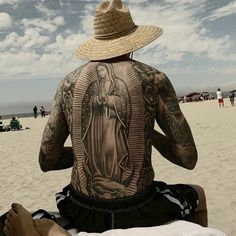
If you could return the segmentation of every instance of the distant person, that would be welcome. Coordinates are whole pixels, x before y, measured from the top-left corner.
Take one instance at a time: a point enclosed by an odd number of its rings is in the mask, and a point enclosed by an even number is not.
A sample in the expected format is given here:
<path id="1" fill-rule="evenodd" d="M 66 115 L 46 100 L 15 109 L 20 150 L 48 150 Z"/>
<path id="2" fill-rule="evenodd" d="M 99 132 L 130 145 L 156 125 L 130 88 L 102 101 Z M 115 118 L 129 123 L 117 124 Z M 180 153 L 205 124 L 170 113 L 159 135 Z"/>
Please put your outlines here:
<path id="1" fill-rule="evenodd" d="M 40 113 L 41 117 L 43 117 L 42 112 L 42 105 L 40 108 Z"/>
<path id="2" fill-rule="evenodd" d="M 45 117 L 45 109 L 42 105 L 40 108 L 40 113 L 42 118 Z"/>
<path id="3" fill-rule="evenodd" d="M 185 97 L 184 95 L 183 101 L 185 104 L 188 100 L 186 96 Z"/>
<path id="4" fill-rule="evenodd" d="M 34 118 L 37 118 L 37 109 L 38 111 L 37 106 L 34 106 L 33 110 L 34 116 Z"/>
<path id="5" fill-rule="evenodd" d="M 22 126 L 17 118 L 18 117 L 13 116 L 10 122 L 10 129 L 13 130 L 19 130 L 23 127 Z"/>
<path id="6" fill-rule="evenodd" d="M 42 106 L 42 114 L 44 118 L 46 114 L 44 106 Z"/>
<path id="7" fill-rule="evenodd" d="M 219 107 L 224 107 L 224 103 L 223 94 L 220 88 L 219 87 L 216 93 L 217 99 L 218 99 Z"/>
<path id="8" fill-rule="evenodd" d="M 235 96 L 234 91 L 230 91 L 230 93 L 229 98 L 232 106 L 235 106 L 234 100 Z"/>

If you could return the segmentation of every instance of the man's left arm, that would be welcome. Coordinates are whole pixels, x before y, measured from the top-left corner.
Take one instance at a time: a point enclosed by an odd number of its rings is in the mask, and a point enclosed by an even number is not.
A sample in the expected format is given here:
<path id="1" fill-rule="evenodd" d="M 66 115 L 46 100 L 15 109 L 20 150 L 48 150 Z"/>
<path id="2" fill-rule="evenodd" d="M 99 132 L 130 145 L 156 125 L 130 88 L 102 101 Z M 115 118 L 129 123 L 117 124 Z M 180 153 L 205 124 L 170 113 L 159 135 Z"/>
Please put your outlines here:
<path id="1" fill-rule="evenodd" d="M 192 134 L 189 126 L 185 118 L 180 109 L 178 101 L 173 87 L 171 83 L 167 77 L 163 73 L 163 77 L 160 81 L 159 90 L 159 99 L 156 117 L 156 120 L 158 124 L 163 131 L 165 135 L 162 134 L 155 130 L 153 130 L 152 137 L 152 144 L 162 155 L 164 157 L 173 163 L 188 169 L 192 169 L 195 167 L 197 160 L 197 152 Z"/>
<path id="2" fill-rule="evenodd" d="M 72 147 L 64 147 L 64 144 L 69 134 L 69 130 L 64 113 L 62 107 L 63 82 L 59 87 L 54 98 L 53 108 L 43 134 L 39 155 L 39 163 L 42 170 L 43 171 L 57 170 L 69 168 L 73 166 L 73 152 Z"/>

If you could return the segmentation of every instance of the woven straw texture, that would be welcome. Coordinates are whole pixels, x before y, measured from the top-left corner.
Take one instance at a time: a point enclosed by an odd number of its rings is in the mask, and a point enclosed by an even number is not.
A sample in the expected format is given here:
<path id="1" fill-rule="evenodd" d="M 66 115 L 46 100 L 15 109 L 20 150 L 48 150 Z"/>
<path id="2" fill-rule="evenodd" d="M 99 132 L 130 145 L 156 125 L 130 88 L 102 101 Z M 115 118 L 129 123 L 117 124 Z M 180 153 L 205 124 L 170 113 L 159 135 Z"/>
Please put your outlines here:
<path id="1" fill-rule="evenodd" d="M 123 55 L 131 52 L 141 48 L 150 43 L 160 36 L 164 32 L 161 28 L 154 26 L 148 26 L 144 25 L 140 26 L 135 25 L 128 9 L 125 5 L 122 5 L 122 8 L 108 8 L 107 11 L 103 9 L 97 10 L 94 19 L 94 35 L 84 43 L 75 51 L 79 58 L 86 60 L 103 60 Z"/>
<path id="2" fill-rule="evenodd" d="M 77 49 L 76 53 L 81 59 L 90 60 L 102 60 L 111 58 L 123 55 L 141 48 L 153 41 L 160 36 L 164 31 L 160 28 L 152 26 L 138 26 L 135 31 L 128 35 L 113 39 L 107 40 L 100 40 L 93 37 L 83 44 Z"/>

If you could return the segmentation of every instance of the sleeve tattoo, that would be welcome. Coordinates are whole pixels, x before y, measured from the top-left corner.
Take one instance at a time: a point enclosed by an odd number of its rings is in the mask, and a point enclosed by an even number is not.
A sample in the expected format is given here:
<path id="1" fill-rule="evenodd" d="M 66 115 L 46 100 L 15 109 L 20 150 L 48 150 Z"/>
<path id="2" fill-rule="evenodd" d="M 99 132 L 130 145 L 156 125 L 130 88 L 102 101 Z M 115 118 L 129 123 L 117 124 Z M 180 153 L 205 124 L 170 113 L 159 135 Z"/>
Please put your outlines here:
<path id="1" fill-rule="evenodd" d="M 43 171 L 56 170 L 68 168 L 73 165 L 73 152 L 72 147 L 64 147 L 64 144 L 69 134 L 69 131 L 65 116 L 62 107 L 63 85 L 63 81 L 59 86 L 54 99 L 52 111 L 46 126 L 44 130 L 40 149 L 39 158 L 39 162 L 40 166 Z"/>
<path id="2" fill-rule="evenodd" d="M 157 109 L 156 118 L 157 123 L 163 131 L 165 135 L 164 135 L 154 130 L 153 135 L 152 141 L 155 148 L 167 159 L 173 163 L 191 170 L 195 167 L 197 160 L 197 152 L 192 134 L 189 126 L 185 118 L 180 109 L 176 95 L 173 87 L 171 83 L 168 78 L 165 76 L 160 82 L 158 90 L 159 101 Z"/>

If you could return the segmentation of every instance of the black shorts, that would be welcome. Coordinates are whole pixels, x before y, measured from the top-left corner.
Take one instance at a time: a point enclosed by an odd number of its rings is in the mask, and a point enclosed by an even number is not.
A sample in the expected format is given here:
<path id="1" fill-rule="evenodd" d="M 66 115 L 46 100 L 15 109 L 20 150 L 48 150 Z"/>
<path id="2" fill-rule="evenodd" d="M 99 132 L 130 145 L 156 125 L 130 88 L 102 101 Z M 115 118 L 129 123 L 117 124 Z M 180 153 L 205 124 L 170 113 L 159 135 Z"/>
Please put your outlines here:
<path id="1" fill-rule="evenodd" d="M 81 194 L 74 190 L 72 186 L 70 185 L 64 188 L 62 192 L 56 194 L 57 205 L 61 215 L 69 220 L 79 231 L 92 232 L 103 232 L 110 229 L 120 228 L 124 229 L 134 227 L 146 227 L 162 225 L 170 221 L 178 219 L 183 220 L 191 220 L 196 211 L 198 203 L 198 194 L 191 186 L 182 184 L 172 185 L 168 185 L 163 182 L 157 182 L 155 181 L 144 191 L 133 196 L 120 199 L 104 200 L 92 198 Z"/>

